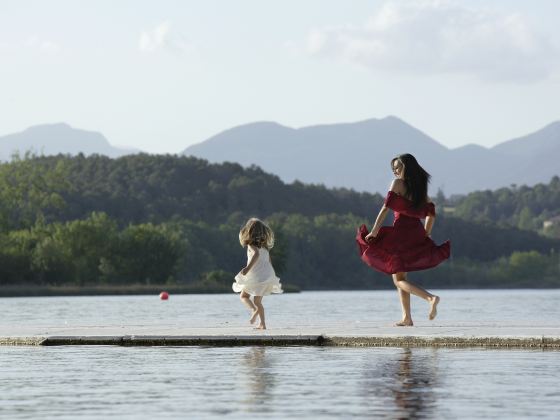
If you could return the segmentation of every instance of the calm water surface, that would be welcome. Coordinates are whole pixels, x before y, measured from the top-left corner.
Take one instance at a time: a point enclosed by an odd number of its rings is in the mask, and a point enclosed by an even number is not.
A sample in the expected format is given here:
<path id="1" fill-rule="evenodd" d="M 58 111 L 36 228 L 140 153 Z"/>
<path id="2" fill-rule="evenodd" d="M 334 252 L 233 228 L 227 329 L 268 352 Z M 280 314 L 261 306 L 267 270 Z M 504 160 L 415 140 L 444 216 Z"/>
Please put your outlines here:
<path id="1" fill-rule="evenodd" d="M 157 296 L 115 296 L 0 298 L 1 317 L 0 326 L 29 325 L 61 326 L 68 325 L 93 326 L 129 325 L 222 326 L 230 325 L 246 326 L 248 316 L 235 293 L 218 295 L 172 295 L 168 301 L 160 301 Z M 386 321 L 388 325 L 401 318 L 401 310 L 396 291 L 354 291 L 350 292 L 308 292 L 265 297 L 263 301 L 267 314 L 267 324 L 271 330 L 276 326 L 303 325 L 332 325 L 345 322 Z M 463 290 L 434 290 L 442 299 L 438 312 L 438 323 L 467 323 L 523 325 L 557 325 L 560 318 L 560 290 Z M 416 322 L 426 322 L 428 307 L 427 302 L 412 297 L 412 312 Z"/>
<path id="2" fill-rule="evenodd" d="M 560 418 L 560 352 L 522 350 L 282 347 L 207 348 L 203 347 L 70 347 L 0 347 L 0 417 L 10 419 L 39 418 L 129 418 L 134 419 L 173 418 L 363 418 Z M 244 325 L 247 316 L 234 295 L 172 296 L 168 303 L 151 296 L 111 297 L 0 299 L 3 314 L 0 325 L 205 325 Z M 359 322 L 396 319 L 401 314 L 395 292 L 315 292 L 265 298 L 270 326 L 301 322 L 317 325 L 346 321 Z M 442 298 L 441 321 L 457 323 L 466 322 L 556 325 L 560 319 L 559 291 L 439 291 Z M 426 305 L 416 299 L 412 312 L 424 315 Z"/>
<path id="3" fill-rule="evenodd" d="M 88 347 L 19 348 L 4 347 L 0 349 L 0 414 L 2 418 L 19 419 L 36 417 L 65 419 L 80 418 L 199 418 L 227 416 L 234 418 L 347 418 L 351 417 L 390 418 L 558 418 L 560 403 L 560 358 L 558 352 L 379 348 L 252 347 L 222 348 L 162 347 L 158 348 Z"/>

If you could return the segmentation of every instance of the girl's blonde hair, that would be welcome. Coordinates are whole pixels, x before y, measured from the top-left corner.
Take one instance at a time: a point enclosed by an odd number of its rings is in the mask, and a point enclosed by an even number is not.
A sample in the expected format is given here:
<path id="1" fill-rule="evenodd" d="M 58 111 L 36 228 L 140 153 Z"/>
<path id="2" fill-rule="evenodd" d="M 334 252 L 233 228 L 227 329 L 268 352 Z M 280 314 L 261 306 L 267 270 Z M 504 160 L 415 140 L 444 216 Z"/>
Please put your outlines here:
<path id="1" fill-rule="evenodd" d="M 258 218 L 250 218 L 241 229 L 239 233 L 239 239 L 241 246 L 253 245 L 259 248 L 265 247 L 269 251 L 274 245 L 274 234 L 271 228 Z"/>

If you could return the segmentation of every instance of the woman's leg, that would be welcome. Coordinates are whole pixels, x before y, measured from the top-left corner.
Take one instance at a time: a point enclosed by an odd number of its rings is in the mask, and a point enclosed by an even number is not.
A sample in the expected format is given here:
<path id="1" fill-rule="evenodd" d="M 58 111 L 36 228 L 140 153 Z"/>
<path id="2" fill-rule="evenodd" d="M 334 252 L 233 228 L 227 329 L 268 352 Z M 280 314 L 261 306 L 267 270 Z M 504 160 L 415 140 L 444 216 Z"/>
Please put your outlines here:
<path id="1" fill-rule="evenodd" d="M 397 278 L 398 274 L 402 274 L 403 273 L 392 274 L 394 284 L 395 284 L 398 292 L 403 314 L 403 319 L 395 324 L 397 326 L 412 326 L 413 322 L 411 317 L 410 294 L 411 293 L 407 292 L 399 287 Z"/>
<path id="2" fill-rule="evenodd" d="M 254 299 L 254 303 L 257 308 L 257 312 L 259 316 L 260 320 L 260 321 L 259 325 L 255 328 L 260 329 L 266 329 L 265 317 L 264 308 L 262 304 L 262 301 L 263 297 L 261 296 L 255 296 Z"/>
<path id="3" fill-rule="evenodd" d="M 437 314 L 437 306 L 440 300 L 439 297 L 430 293 L 421 287 L 411 282 L 407 278 L 406 273 L 397 273 L 393 275 L 394 283 L 399 289 L 411 294 L 418 296 L 428 301 L 430 304 L 429 320 L 433 320 Z"/>

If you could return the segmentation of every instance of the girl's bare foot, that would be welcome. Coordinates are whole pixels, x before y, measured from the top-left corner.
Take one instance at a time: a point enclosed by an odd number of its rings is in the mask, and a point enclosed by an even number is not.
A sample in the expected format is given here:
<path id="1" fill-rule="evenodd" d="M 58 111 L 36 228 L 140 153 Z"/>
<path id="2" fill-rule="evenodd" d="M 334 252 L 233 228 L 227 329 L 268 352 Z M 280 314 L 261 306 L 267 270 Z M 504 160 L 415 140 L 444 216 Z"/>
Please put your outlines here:
<path id="1" fill-rule="evenodd" d="M 256 308 L 252 313 L 252 314 L 249 321 L 251 323 L 249 324 L 254 324 L 257 318 L 258 314 L 258 310 Z"/>
<path id="2" fill-rule="evenodd" d="M 266 330 L 266 325 L 260 324 L 258 326 L 253 329 L 262 330 Z"/>
<path id="3" fill-rule="evenodd" d="M 436 317 L 437 313 L 437 304 L 438 306 L 440 300 L 439 296 L 433 296 L 430 300 L 430 305 L 429 319 L 432 320 Z"/>
<path id="4" fill-rule="evenodd" d="M 410 319 L 403 319 L 405 320 L 395 323 L 395 326 L 413 326 L 413 321 Z"/>

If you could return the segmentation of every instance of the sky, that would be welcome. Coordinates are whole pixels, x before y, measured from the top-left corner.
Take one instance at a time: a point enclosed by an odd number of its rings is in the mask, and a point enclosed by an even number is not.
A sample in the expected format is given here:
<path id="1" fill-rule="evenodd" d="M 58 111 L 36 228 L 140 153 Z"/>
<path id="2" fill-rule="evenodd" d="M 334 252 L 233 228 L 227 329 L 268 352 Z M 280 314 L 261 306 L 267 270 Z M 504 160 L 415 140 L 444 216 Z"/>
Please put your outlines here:
<path id="1" fill-rule="evenodd" d="M 292 127 L 348 122 L 395 115 L 452 149 L 472 142 L 488 147 L 535 131 L 560 118 L 560 2 L 553 0 L 417 0 L 116 0 L 0 0 L 0 136 L 21 131 L 32 125 L 65 122 L 74 127 L 103 133 L 113 145 L 137 148 L 150 153 L 177 153 L 228 128 L 257 121 L 273 121 Z"/>

